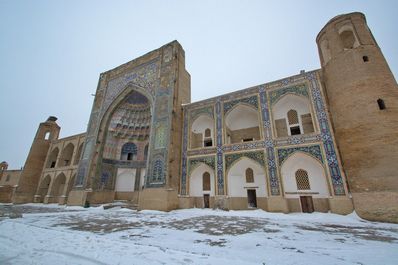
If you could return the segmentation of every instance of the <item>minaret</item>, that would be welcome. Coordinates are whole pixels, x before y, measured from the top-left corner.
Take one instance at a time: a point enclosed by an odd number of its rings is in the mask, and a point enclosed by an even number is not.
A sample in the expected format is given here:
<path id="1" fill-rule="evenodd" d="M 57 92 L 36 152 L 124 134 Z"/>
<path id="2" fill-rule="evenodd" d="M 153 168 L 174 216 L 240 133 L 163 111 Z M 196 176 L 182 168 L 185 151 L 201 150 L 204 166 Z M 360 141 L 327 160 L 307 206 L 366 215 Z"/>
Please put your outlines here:
<path id="1" fill-rule="evenodd" d="M 37 187 L 44 165 L 50 144 L 52 140 L 58 139 L 60 128 L 56 122 L 57 118 L 51 115 L 46 121 L 40 124 L 35 137 L 31 146 L 25 165 L 21 174 L 17 189 L 14 194 L 12 199 L 13 203 L 22 203 L 33 202 L 34 195 L 36 191 Z"/>
<path id="2" fill-rule="evenodd" d="M 340 151 L 343 165 L 353 199 L 356 212 L 362 217 L 371 220 L 398 222 L 398 87 L 393 75 L 378 45 L 366 23 L 366 18 L 362 13 L 357 12 L 338 16 L 330 20 L 320 32 L 316 39 L 319 51 L 325 90 L 328 100 L 328 105 L 337 143 Z"/>

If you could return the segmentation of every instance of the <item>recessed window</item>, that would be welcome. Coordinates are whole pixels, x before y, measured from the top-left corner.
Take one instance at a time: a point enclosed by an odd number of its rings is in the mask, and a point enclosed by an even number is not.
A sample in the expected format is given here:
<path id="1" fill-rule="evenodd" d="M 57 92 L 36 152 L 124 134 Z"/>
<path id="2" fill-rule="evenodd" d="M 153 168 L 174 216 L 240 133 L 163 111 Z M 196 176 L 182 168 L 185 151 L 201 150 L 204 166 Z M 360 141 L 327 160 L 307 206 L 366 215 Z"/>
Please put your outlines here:
<path id="1" fill-rule="evenodd" d="M 300 169 L 296 171 L 295 175 L 297 187 L 298 190 L 310 190 L 310 186 L 309 179 L 307 171 L 303 170 L 304 169 Z"/>
<path id="2" fill-rule="evenodd" d="M 5 181 L 8 182 L 10 180 L 11 176 L 9 175 L 8 174 Z"/>
<path id="3" fill-rule="evenodd" d="M 298 126 L 292 126 L 294 127 L 290 127 L 290 131 L 291 135 L 300 135 L 301 133 L 300 127 Z"/>
<path id="4" fill-rule="evenodd" d="M 49 140 L 50 134 L 50 133 L 48 130 L 45 134 L 44 138 L 45 140 Z"/>
<path id="5" fill-rule="evenodd" d="M 362 58 L 364 62 L 368 62 L 369 60 L 368 56 L 363 56 Z"/>
<path id="6" fill-rule="evenodd" d="M 56 161 L 52 161 L 50 167 L 50 168 L 54 168 L 56 164 Z"/>
<path id="7" fill-rule="evenodd" d="M 245 138 L 241 140 L 244 142 L 249 142 L 254 140 L 254 138 Z"/>
<path id="8" fill-rule="evenodd" d="M 253 183 L 254 181 L 254 177 L 253 170 L 251 168 L 247 168 L 245 174 L 247 184 L 248 183 Z"/>
<path id="9" fill-rule="evenodd" d="M 211 137 L 211 131 L 208 127 L 205 131 L 205 137 Z"/>
<path id="10" fill-rule="evenodd" d="M 203 191 L 209 191 L 211 190 L 210 185 L 210 174 L 207 172 L 205 172 L 202 177 L 203 177 Z"/>
<path id="11" fill-rule="evenodd" d="M 383 99 L 378 99 L 377 102 L 380 110 L 382 110 L 386 109 L 385 103 Z"/>
<path id="12" fill-rule="evenodd" d="M 205 140 L 204 141 L 204 146 L 207 147 L 211 147 L 212 145 L 212 139 L 207 139 Z"/>
<path id="13" fill-rule="evenodd" d="M 340 35 L 344 49 L 353 49 L 354 47 L 355 40 L 354 33 L 350 30 L 346 30 L 341 33 L 340 34 Z"/>

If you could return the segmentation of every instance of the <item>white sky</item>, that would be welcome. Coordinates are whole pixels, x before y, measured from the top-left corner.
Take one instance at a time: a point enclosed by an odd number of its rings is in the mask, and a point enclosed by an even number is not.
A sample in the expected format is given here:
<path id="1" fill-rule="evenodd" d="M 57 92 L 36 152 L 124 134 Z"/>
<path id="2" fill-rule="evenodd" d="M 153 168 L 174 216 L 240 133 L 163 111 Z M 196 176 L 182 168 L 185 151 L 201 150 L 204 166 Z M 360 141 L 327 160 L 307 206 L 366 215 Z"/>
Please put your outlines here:
<path id="1" fill-rule="evenodd" d="M 23 166 L 38 125 L 52 115 L 59 117 L 58 124 L 62 127 L 61 137 L 84 132 L 88 121 L 99 74 L 142 55 L 175 39 L 180 42 L 186 52 L 186 67 L 191 75 L 192 102 L 200 100 L 297 74 L 301 69 L 310 70 L 320 68 L 315 37 L 328 20 L 337 15 L 357 11 L 365 13 L 369 25 L 395 76 L 398 71 L 398 20 L 397 15 L 398 1 L 160 1 L 14 1 L 0 0 L 0 112 L 2 116 L 2 126 L 0 132 L 0 161 L 6 160 L 12 169 Z"/>

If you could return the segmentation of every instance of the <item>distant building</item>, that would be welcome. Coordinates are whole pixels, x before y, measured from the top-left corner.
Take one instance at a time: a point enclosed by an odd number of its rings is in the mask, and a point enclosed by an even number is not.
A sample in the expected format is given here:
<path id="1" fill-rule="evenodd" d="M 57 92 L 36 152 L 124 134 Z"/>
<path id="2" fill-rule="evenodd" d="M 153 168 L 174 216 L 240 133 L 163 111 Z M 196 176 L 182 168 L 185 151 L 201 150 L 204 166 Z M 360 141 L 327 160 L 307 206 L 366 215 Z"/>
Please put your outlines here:
<path id="1" fill-rule="evenodd" d="M 14 203 L 36 202 L 80 205 L 112 202 L 116 200 L 127 200 L 141 209 L 173 210 L 178 208 L 211 207 L 227 209 L 259 208 L 272 212 L 309 212 L 316 211 L 348 214 L 354 210 L 365 219 L 398 222 L 398 87 L 393 75 L 361 13 L 352 13 L 335 17 L 327 23 L 316 38 L 322 68 L 290 77 L 197 102 L 190 103 L 190 76 L 185 67 L 185 56 L 181 45 L 175 41 L 134 60 L 101 74 L 99 80 L 88 127 L 86 133 L 58 139 L 60 129 L 54 116 L 40 124 L 16 189 L 6 189 L 3 173 L 1 191 L 8 194 Z"/>

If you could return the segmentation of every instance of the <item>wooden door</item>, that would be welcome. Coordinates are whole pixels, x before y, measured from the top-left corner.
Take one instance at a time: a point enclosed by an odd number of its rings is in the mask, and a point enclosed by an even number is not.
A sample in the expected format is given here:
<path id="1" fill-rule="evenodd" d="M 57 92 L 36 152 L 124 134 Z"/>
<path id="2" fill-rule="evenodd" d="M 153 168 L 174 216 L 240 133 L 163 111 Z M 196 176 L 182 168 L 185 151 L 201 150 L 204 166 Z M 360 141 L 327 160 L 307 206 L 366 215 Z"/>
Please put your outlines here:
<path id="1" fill-rule="evenodd" d="M 204 208 L 209 208 L 209 194 L 205 194 L 203 195 L 204 201 Z"/>
<path id="2" fill-rule="evenodd" d="M 313 203 L 312 196 L 300 196 L 300 200 L 303 214 L 304 213 L 310 213 L 314 212 L 314 208 Z"/>

